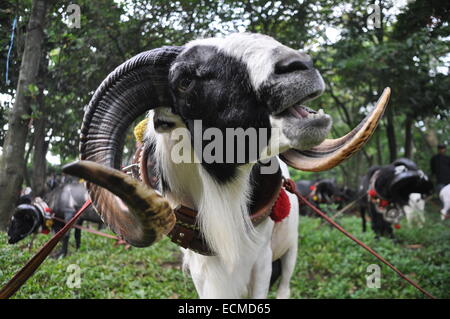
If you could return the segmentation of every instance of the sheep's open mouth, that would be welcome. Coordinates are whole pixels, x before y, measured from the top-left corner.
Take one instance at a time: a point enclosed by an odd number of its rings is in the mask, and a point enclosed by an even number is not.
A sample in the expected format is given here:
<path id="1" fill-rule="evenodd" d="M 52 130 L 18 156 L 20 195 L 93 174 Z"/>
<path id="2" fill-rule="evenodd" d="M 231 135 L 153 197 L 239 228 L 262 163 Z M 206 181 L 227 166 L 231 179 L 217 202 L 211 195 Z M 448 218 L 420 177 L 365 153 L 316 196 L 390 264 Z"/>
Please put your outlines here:
<path id="1" fill-rule="evenodd" d="M 295 105 L 297 106 L 292 106 L 287 109 L 288 112 L 295 117 L 300 118 L 307 118 L 318 117 L 324 115 L 326 115 L 325 114 L 322 108 L 318 111 L 313 110 L 303 105 Z"/>
<path id="2" fill-rule="evenodd" d="M 276 115 L 283 118 L 289 118 L 295 121 L 302 121 L 300 122 L 306 121 L 310 122 L 311 121 L 316 122 L 319 124 L 325 121 L 326 123 L 331 117 L 323 111 L 323 108 L 316 111 L 304 105 L 300 104 L 295 105 L 291 106 Z"/>

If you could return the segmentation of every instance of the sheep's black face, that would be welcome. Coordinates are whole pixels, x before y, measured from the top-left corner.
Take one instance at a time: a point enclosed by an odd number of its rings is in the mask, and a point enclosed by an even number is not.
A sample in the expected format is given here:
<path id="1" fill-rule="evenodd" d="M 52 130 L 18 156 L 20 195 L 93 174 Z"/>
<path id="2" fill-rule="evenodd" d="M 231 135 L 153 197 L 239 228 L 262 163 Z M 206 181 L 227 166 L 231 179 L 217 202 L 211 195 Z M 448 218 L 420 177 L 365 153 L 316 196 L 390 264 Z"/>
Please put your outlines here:
<path id="1" fill-rule="evenodd" d="M 215 154 L 216 161 L 212 164 L 204 160 L 203 164 L 209 171 L 221 179 L 232 177 L 233 164 L 242 164 L 257 160 L 270 139 L 271 129 L 269 111 L 266 104 L 262 103 L 253 87 L 244 63 L 232 56 L 227 55 L 219 51 L 216 47 L 207 45 L 199 45 L 189 49 L 178 58 L 172 66 L 169 78 L 169 82 L 174 101 L 171 113 L 178 115 L 190 132 L 193 146 L 201 122 L 201 132 L 202 136 L 207 129 L 213 128 L 220 131 L 222 137 L 221 158 Z M 236 134 L 229 134 L 231 129 L 254 130 L 255 141 L 249 135 L 243 137 L 246 145 L 254 144 L 260 146 L 255 150 L 248 147 L 238 150 L 239 138 Z M 154 126 L 158 131 L 158 125 L 169 126 L 171 121 L 164 115 L 164 111 L 159 110 L 155 113 Z M 202 150 L 211 140 L 202 138 Z"/>
<path id="2" fill-rule="evenodd" d="M 19 211 L 15 213 L 11 219 L 10 224 L 8 228 L 8 244 L 12 244 L 16 243 L 26 237 L 33 229 L 32 229 L 35 224 L 35 217 L 33 211 L 24 209 Z"/>
<path id="3" fill-rule="evenodd" d="M 315 190 L 314 190 L 312 196 L 317 195 L 318 199 L 319 202 L 330 203 L 332 203 L 333 197 L 333 196 L 337 194 L 337 192 L 336 185 L 330 180 L 321 180 L 316 186 Z"/>

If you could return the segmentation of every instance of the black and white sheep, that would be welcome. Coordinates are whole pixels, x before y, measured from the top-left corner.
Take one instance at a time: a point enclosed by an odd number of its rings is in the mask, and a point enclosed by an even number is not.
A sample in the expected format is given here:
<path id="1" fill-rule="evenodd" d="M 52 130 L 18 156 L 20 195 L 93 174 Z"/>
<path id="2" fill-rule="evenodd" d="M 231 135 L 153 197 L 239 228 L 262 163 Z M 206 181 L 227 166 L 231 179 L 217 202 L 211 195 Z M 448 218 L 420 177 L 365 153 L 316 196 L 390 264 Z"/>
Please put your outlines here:
<path id="1" fill-rule="evenodd" d="M 46 233 L 50 231 L 58 232 L 65 224 L 52 218 L 56 217 L 66 222 L 70 220 L 77 211 L 84 203 L 88 198 L 88 192 L 84 185 L 78 183 L 62 184 L 45 195 L 43 200 L 38 197 L 26 203 L 21 203 L 17 206 L 9 224 L 8 231 L 8 244 L 14 244 L 22 240 L 31 234 Z M 92 208 L 88 208 L 81 216 L 77 222 L 80 227 L 84 221 L 96 223 L 100 226 L 103 224 L 100 217 Z M 67 255 L 70 231 L 63 239 L 61 250 L 54 255 L 56 257 L 63 257 Z M 75 232 L 76 249 L 79 249 L 81 242 L 81 230 L 76 227 Z"/>
<path id="2" fill-rule="evenodd" d="M 288 193 L 291 211 L 288 217 L 277 223 L 267 217 L 254 226 L 250 216 L 253 196 L 257 196 L 261 185 L 280 173 L 277 155 L 290 166 L 309 171 L 321 171 L 335 166 L 358 150 L 371 135 L 384 111 L 389 95 L 389 89 L 385 91 L 376 107 L 356 129 L 340 139 L 325 140 L 331 126 L 331 117 L 321 111 L 317 112 L 301 105 L 324 92 L 324 82 L 308 55 L 284 46 L 270 37 L 258 34 L 241 33 L 219 38 L 195 40 L 182 47 L 165 47 L 142 53 L 124 63 L 108 76 L 96 91 L 85 113 L 81 138 L 81 161 L 66 166 L 64 171 L 88 180 L 90 196 L 103 219 L 114 231 L 134 246 L 148 246 L 168 234 L 183 243 L 191 232 L 173 233 L 183 227 L 180 215 L 180 207 L 196 212 L 195 227 L 212 253 L 203 254 L 189 248 L 183 249 L 185 266 L 190 272 L 199 295 L 203 298 L 267 297 L 273 261 L 280 259 L 282 268 L 281 280 L 277 296 L 283 298 L 289 297 L 289 281 L 295 265 L 297 246 L 298 200 Z M 123 142 L 127 129 L 136 118 L 149 111 L 140 164 L 142 176 L 146 175 L 146 155 L 150 147 L 156 158 L 156 165 L 162 192 L 156 192 L 144 183 L 119 171 Z M 226 136 L 227 129 L 244 131 L 254 129 L 265 133 L 267 138 L 258 135 L 241 149 L 234 144 L 236 137 Z M 200 151 L 208 148 L 220 136 L 224 137 L 223 147 L 212 152 L 213 162 Z M 180 144 L 184 143 L 189 161 L 180 161 L 174 157 Z M 281 167 L 287 178 L 287 168 Z M 256 155 L 251 149 L 257 145 Z"/>
<path id="3" fill-rule="evenodd" d="M 416 209 L 421 208 L 423 197 L 430 193 L 433 187 L 427 176 L 410 160 L 402 158 L 395 161 L 389 165 L 371 167 L 366 175 L 363 179 L 359 190 L 365 195 L 360 200 L 360 208 L 363 227 L 364 232 L 366 229 L 366 210 L 368 211 L 371 221 L 372 230 L 375 232 L 376 236 L 385 236 L 394 238 L 394 233 L 391 225 L 399 226 L 400 219 L 405 215 L 405 206 L 409 214 L 412 209 Z"/>

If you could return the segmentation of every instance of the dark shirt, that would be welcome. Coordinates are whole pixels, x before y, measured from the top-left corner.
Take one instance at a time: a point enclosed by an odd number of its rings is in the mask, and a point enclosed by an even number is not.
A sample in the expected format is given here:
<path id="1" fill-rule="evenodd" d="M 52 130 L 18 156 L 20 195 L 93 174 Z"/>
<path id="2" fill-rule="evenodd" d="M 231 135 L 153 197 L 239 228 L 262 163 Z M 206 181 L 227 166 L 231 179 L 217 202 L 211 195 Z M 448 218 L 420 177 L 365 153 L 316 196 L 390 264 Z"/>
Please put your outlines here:
<path id="1" fill-rule="evenodd" d="M 445 185 L 450 183 L 450 156 L 449 156 L 442 154 L 437 154 L 431 158 L 430 164 L 431 168 L 432 174 L 436 176 L 437 184 L 443 184 Z"/>

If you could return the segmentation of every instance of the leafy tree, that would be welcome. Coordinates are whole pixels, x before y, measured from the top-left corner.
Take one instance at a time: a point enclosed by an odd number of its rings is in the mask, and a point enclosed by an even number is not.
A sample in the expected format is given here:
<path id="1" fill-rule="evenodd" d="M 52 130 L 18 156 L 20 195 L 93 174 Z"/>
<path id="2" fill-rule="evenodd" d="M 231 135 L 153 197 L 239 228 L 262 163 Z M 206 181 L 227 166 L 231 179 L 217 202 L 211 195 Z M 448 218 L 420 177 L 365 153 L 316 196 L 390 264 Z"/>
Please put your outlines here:
<path id="1" fill-rule="evenodd" d="M 24 156 L 25 145 L 28 132 L 28 124 L 32 107 L 35 97 L 35 84 L 39 66 L 39 61 L 42 49 L 43 35 L 43 28 L 45 20 L 47 5 L 46 1 L 40 0 L 34 0 L 27 30 L 27 34 L 16 93 L 14 106 L 9 116 L 8 127 L 9 128 L 3 146 L 4 151 L 0 160 L 0 229 L 6 229 L 9 217 L 13 210 L 23 178 Z"/>

